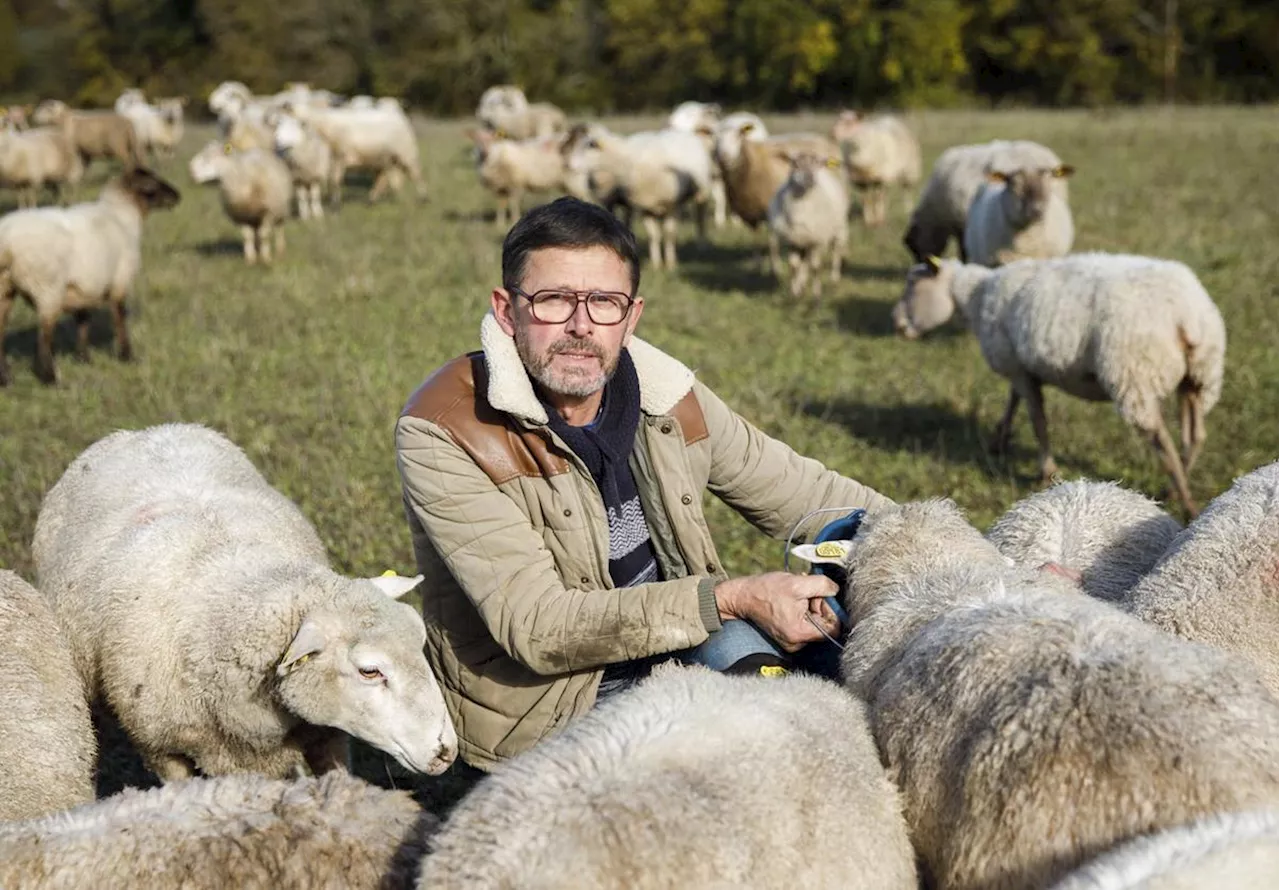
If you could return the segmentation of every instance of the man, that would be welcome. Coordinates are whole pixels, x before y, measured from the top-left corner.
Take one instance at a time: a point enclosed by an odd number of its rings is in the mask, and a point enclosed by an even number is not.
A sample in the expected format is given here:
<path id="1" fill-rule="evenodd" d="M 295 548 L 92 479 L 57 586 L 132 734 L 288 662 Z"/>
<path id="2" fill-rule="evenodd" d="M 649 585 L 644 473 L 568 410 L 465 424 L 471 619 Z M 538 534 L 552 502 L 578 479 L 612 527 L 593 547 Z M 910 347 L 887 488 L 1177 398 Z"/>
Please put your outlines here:
<path id="1" fill-rule="evenodd" d="M 444 688 L 466 763 L 484 770 L 522 751 L 591 708 L 599 697 L 634 682 L 654 660 L 675 655 L 719 669 L 749 670 L 786 664 L 785 655 L 837 631 L 840 624 L 823 600 L 836 586 L 822 575 L 768 574 L 727 579 L 702 513 L 702 491 L 709 489 L 767 535 L 783 538 L 804 515 L 817 508 L 874 508 L 889 503 L 874 491 L 797 454 L 737 416 L 685 366 L 633 335 L 644 309 L 634 237 L 604 209 L 568 197 L 530 211 L 510 231 L 503 245 L 502 282 L 481 325 L 481 351 L 454 359 L 429 377 L 409 400 L 396 427 L 397 460 L 419 571 L 425 575 L 426 652 Z"/>

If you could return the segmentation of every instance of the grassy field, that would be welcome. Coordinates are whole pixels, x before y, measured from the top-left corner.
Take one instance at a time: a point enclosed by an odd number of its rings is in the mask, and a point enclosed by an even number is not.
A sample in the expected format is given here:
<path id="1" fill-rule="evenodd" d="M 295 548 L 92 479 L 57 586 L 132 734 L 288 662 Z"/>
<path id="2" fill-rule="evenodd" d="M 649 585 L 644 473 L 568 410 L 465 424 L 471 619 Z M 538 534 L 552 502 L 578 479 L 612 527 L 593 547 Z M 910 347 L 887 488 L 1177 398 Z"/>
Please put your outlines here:
<path id="1" fill-rule="evenodd" d="M 287 255 L 270 269 L 244 266 L 237 233 L 219 209 L 216 191 L 193 186 L 184 167 L 210 130 L 189 132 L 177 160 L 159 165 L 184 193 L 180 207 L 148 220 L 132 326 L 139 362 L 122 366 L 111 357 L 109 322 L 99 319 L 91 364 L 74 362 L 69 319 L 58 337 L 59 387 L 46 389 L 31 374 L 35 318 L 24 305 L 15 310 L 6 340 L 15 380 L 0 396 L 0 565 L 33 578 L 29 545 L 42 496 L 79 451 L 110 431 L 172 421 L 202 422 L 224 432 L 315 522 L 339 569 L 356 575 L 414 569 L 392 449 L 392 425 L 405 398 L 434 367 L 478 344 L 478 323 L 499 273 L 501 232 L 492 224 L 491 201 L 475 180 L 461 121 L 419 124 L 429 203 L 401 200 L 369 207 L 353 183 L 344 209 L 321 225 L 291 225 Z M 1023 413 L 1008 458 L 996 461 L 981 447 L 1003 408 L 1005 385 L 986 368 L 973 337 L 957 328 L 911 344 L 894 338 L 889 318 L 909 256 L 899 243 L 912 197 L 894 199 L 887 227 L 854 227 L 843 279 L 814 311 L 798 312 L 756 261 L 756 238 L 740 227 L 717 231 L 701 246 L 685 226 L 678 273 L 645 270 L 641 287 L 648 303 L 640 335 L 682 359 L 747 418 L 799 450 L 902 501 L 941 494 L 955 498 L 981 528 L 1037 486 L 1034 438 Z M 1089 112 L 929 113 L 911 118 L 929 163 L 950 144 L 1016 136 L 1042 140 L 1078 169 L 1071 186 L 1079 250 L 1124 251 L 1181 259 L 1196 271 L 1221 308 L 1228 333 L 1227 372 L 1221 402 L 1208 417 L 1209 442 L 1191 481 L 1202 504 L 1231 484 L 1233 477 L 1277 458 L 1277 139 L 1276 108 Z M 1111 479 L 1161 498 L 1167 483 L 1153 451 L 1104 404 L 1088 404 L 1049 390 L 1046 400 L 1051 436 L 1062 475 Z M 714 501 L 707 512 L 727 567 L 741 573 L 781 567 L 782 551 Z M 103 759 L 103 790 L 147 779 L 111 742 Z M 363 751 L 358 768 L 371 781 L 407 782 L 379 755 Z M 830 117 L 765 118 L 773 130 L 827 129 Z M 609 122 L 624 131 L 654 124 L 653 119 L 627 118 Z M 425 798 L 434 795 L 430 779 L 418 781 Z M 81 192 L 95 195 L 101 170 Z"/>

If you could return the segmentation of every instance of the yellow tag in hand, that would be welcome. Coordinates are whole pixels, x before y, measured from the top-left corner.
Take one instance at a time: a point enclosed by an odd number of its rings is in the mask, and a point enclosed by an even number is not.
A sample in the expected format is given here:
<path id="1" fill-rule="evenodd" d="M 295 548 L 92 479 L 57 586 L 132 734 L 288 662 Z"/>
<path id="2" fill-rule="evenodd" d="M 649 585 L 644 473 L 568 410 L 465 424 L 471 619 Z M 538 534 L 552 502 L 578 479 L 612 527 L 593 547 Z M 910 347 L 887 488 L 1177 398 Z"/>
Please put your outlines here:
<path id="1" fill-rule="evenodd" d="M 817 544 L 814 551 L 816 556 L 830 558 L 838 558 L 846 555 L 846 548 L 840 543 L 833 541 L 828 541 Z"/>

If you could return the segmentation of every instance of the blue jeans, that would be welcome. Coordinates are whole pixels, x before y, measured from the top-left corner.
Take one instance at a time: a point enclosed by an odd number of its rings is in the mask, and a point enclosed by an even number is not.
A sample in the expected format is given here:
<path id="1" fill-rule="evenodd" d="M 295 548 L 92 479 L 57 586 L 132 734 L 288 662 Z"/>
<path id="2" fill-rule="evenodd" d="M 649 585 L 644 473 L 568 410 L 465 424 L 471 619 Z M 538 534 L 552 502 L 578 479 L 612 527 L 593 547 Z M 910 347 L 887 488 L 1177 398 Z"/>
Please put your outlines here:
<path id="1" fill-rule="evenodd" d="M 720 629 L 712 633 L 706 641 L 694 648 L 675 654 L 683 662 L 703 665 L 718 671 L 724 670 L 746 656 L 757 654 L 770 654 L 789 661 L 797 668 L 832 679 L 839 679 L 840 649 L 828 639 L 822 639 L 811 643 L 791 655 L 784 653 L 772 640 L 748 620 L 731 619 L 724 622 Z M 847 621 L 847 613 L 834 597 L 827 597 L 826 601 L 844 626 Z"/>

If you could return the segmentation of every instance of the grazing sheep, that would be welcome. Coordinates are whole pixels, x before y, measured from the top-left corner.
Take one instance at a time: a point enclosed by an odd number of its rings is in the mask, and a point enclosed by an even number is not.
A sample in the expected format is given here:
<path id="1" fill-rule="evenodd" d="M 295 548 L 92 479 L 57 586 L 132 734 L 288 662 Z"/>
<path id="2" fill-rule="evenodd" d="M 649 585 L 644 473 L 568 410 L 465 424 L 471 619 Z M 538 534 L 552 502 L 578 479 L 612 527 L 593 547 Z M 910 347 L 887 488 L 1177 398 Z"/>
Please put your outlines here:
<path id="1" fill-rule="evenodd" d="M 559 139 L 552 137 L 517 141 L 500 138 L 489 130 L 471 130 L 467 133 L 473 141 L 478 175 L 483 186 L 497 197 L 496 225 L 502 230 L 514 224 L 521 215 L 521 201 L 525 191 L 543 191 L 563 188 L 565 172 L 565 160 Z"/>
<path id="2" fill-rule="evenodd" d="M 1057 168 L 1063 163 L 1052 150 L 1035 142 L 995 140 L 989 143 L 955 146 L 946 150 L 939 156 L 915 206 L 903 242 L 919 263 L 931 256 L 941 256 L 952 238 L 958 243 L 962 260 L 968 261 L 963 245 L 966 218 L 974 198 L 990 172 L 1009 172 L 1021 168 Z M 1065 200 L 1067 196 L 1067 179 L 1055 179 L 1055 189 Z"/>
<path id="3" fill-rule="evenodd" d="M 848 239 L 849 198 L 839 158 L 803 152 L 790 154 L 791 173 L 774 196 L 769 209 L 768 222 L 771 233 L 787 250 L 791 273 L 790 290 L 792 297 L 799 298 L 809 284 L 815 304 L 821 292 L 821 267 L 829 258 L 833 284 L 840 280 L 841 263 Z"/>
<path id="4" fill-rule="evenodd" d="M 883 760 L 903 795 L 904 813 L 929 886 L 950 890 L 1043 887 L 1123 840 L 1220 812 L 1275 806 L 1280 788 L 1277 699 L 1235 656 L 1169 636 L 1096 599 L 1055 586 L 1053 575 L 1010 567 L 950 501 L 927 501 L 880 510 L 865 517 L 846 564 L 849 579 L 842 595 L 853 626 L 842 655 L 842 674 L 849 689 L 867 702 L 870 724 Z"/>
<path id="5" fill-rule="evenodd" d="M 869 226 L 882 225 L 887 217 L 887 187 L 895 185 L 914 187 L 920 182 L 922 161 L 919 144 L 911 130 L 901 118 L 891 115 L 880 115 L 864 118 L 855 111 L 845 110 L 840 113 L 832 128 L 831 137 L 841 148 L 851 183 L 867 193 L 862 205 L 863 222 Z"/>
<path id="6" fill-rule="evenodd" d="M 1019 169 L 1009 173 L 994 171 L 975 196 L 966 218 L 963 237 L 966 262 L 989 266 L 1004 265 L 1022 258 L 1049 258 L 1063 256 L 1069 252 L 1074 239 L 1073 219 L 1066 196 L 1054 187 L 1055 181 L 1070 175 L 1075 169 L 1068 164 L 1051 168 Z"/>
<path id="7" fill-rule="evenodd" d="M 324 189 L 329 187 L 332 198 L 336 196 L 341 184 L 334 181 L 335 169 L 330 145 L 312 129 L 291 116 L 281 116 L 275 128 L 275 150 L 289 167 L 293 178 L 298 215 L 302 220 L 322 218 L 324 214 L 322 195 Z"/>
<path id="8" fill-rule="evenodd" d="M 0 184 L 19 190 L 19 208 L 36 207 L 40 189 L 47 185 L 55 188 L 59 202 L 63 201 L 66 187 L 77 188 L 83 176 L 84 166 L 78 153 L 60 128 L 40 127 L 19 130 L 12 128 L 0 129 Z"/>
<path id="9" fill-rule="evenodd" d="M 375 171 L 375 179 L 367 198 L 373 203 L 389 188 L 398 191 L 404 175 L 413 183 L 419 199 L 425 200 L 428 194 L 420 172 L 419 147 L 408 118 L 398 103 L 387 104 L 379 102 L 371 109 L 327 108 L 304 105 L 290 108 L 290 113 L 309 126 L 330 145 L 333 155 L 334 181 L 341 184 L 348 168 L 365 168 Z"/>
<path id="10" fill-rule="evenodd" d="M 1042 477 L 1049 480 L 1058 472 L 1050 451 L 1041 387 L 1047 383 L 1079 398 L 1114 402 L 1122 418 L 1152 441 L 1188 515 L 1196 514 L 1186 478 L 1206 439 L 1204 418 L 1217 402 L 1221 391 L 1226 338 L 1222 316 L 1192 271 L 1182 263 L 1139 256 L 1089 253 L 1048 260 L 1023 260 L 995 270 L 938 259 L 910 268 L 903 297 L 892 311 L 896 329 L 910 340 L 946 322 L 958 307 L 977 336 L 988 366 L 1011 382 L 1009 401 L 992 444 L 997 451 L 1007 447 L 1018 402 L 1025 397 L 1039 447 Z M 1161 402 L 1176 389 L 1180 405 L 1182 450 L 1180 457 L 1162 417 Z"/>
<path id="11" fill-rule="evenodd" d="M 1221 887 L 1236 890 L 1273 890 L 1280 881 L 1280 847 L 1277 836 L 1278 819 L 1274 808 L 1209 816 L 1189 824 L 1131 840 L 1103 854 L 1054 885 L 1050 890 L 1204 890 Z"/>
<path id="12" fill-rule="evenodd" d="M 636 687 L 599 706 L 538 746 L 501 765 L 464 797 L 431 842 L 418 885 L 421 890 L 604 888 L 832 887 L 885 890 L 917 887 L 914 859 L 893 786 L 887 781 L 866 726 L 863 705 L 827 680 L 797 674 L 782 678 L 732 677 L 697 667 L 662 666 Z"/>
<path id="13" fill-rule="evenodd" d="M 1229 490 L 1215 498 L 1195 521 L 1175 538 L 1153 569 L 1126 596 L 1126 608 L 1137 617 L 1181 637 L 1231 651 L 1252 663 L 1274 692 L 1280 688 L 1277 672 L 1280 613 L 1278 609 L 1277 464 L 1273 462 L 1237 479 Z"/>
<path id="14" fill-rule="evenodd" d="M 1018 565 L 1033 569 L 1052 562 L 1080 575 L 1082 589 L 1092 597 L 1120 603 L 1129 591 L 1155 564 L 1181 530 L 1180 524 L 1151 499 L 1112 482 L 1078 481 L 1061 483 L 1016 502 L 988 531 L 985 538 Z"/>
<path id="15" fill-rule="evenodd" d="M 145 166 L 146 161 L 135 128 L 129 119 L 113 111 L 73 110 L 58 100 L 47 100 L 38 106 L 32 116 L 33 123 L 59 128 L 78 152 L 84 165 L 96 158 L 114 158 L 127 168 Z"/>
<path id="16" fill-rule="evenodd" d="M 482 95 L 478 104 L 476 116 L 482 125 L 505 137 L 520 140 L 550 137 L 568 131 L 567 117 L 561 109 L 549 103 L 529 103 L 523 91 L 515 85 L 499 85 L 488 88 Z"/>
<path id="17" fill-rule="evenodd" d="M 3 345 L 8 316 L 18 295 L 30 302 L 39 319 L 34 372 L 41 381 L 51 384 L 58 380 L 52 352 L 53 329 L 62 312 L 72 312 L 77 322 L 77 357 L 88 361 L 88 328 L 91 309 L 105 304 L 111 309 L 118 357 L 127 362 L 133 355 L 125 320 L 125 306 L 140 267 L 140 244 L 143 220 L 150 211 L 174 207 L 180 200 L 178 190 L 147 169 L 133 169 L 112 179 L 104 186 L 97 201 L 60 208 L 21 209 L 0 218 L 0 386 L 9 384 L 10 372 Z"/>
<path id="18" fill-rule="evenodd" d="M 28 819 L 93 800 L 96 747 L 85 691 L 73 663 L 71 650 L 46 599 L 13 572 L 0 571 L 0 691 L 0 822 Z"/>
<path id="19" fill-rule="evenodd" d="M 198 778 L 147 790 L 127 789 L 116 795 L 56 816 L 0 826 L 0 885 L 9 890 L 76 890 L 85 887 L 146 887 L 155 890 L 312 890 L 316 888 L 387 890 L 411 887 L 428 838 L 438 823 L 403 791 L 382 789 L 346 774 L 332 773 L 322 777 L 282 780 L 250 775 Z"/>
<path id="20" fill-rule="evenodd" d="M 189 161 L 189 172 L 194 181 L 201 184 L 217 181 L 222 206 L 227 216 L 240 227 L 243 238 L 243 253 L 246 264 L 255 264 L 260 258 L 265 264 L 273 261 L 272 238 L 273 232 L 275 255 L 283 253 L 285 246 L 283 224 L 290 218 L 293 189 L 293 175 L 285 162 L 272 152 L 259 149 L 236 151 L 231 144 L 213 140 Z"/>
<path id="21" fill-rule="evenodd" d="M 393 576 L 357 580 L 334 573 L 313 527 L 291 501 L 271 487 L 239 449 L 222 435 L 198 425 L 168 424 L 143 430 L 115 432 L 85 449 L 46 496 L 38 516 L 32 549 L 40 590 L 52 600 L 91 698 L 104 697 L 150 768 L 165 782 L 190 777 L 197 768 L 207 775 L 254 771 L 283 778 L 306 766 L 317 772 L 345 765 L 345 732 L 392 755 L 409 770 L 438 774 L 456 755 L 456 737 L 439 688 L 422 652 L 426 629 L 415 607 L 395 601 L 422 579 Z"/>

